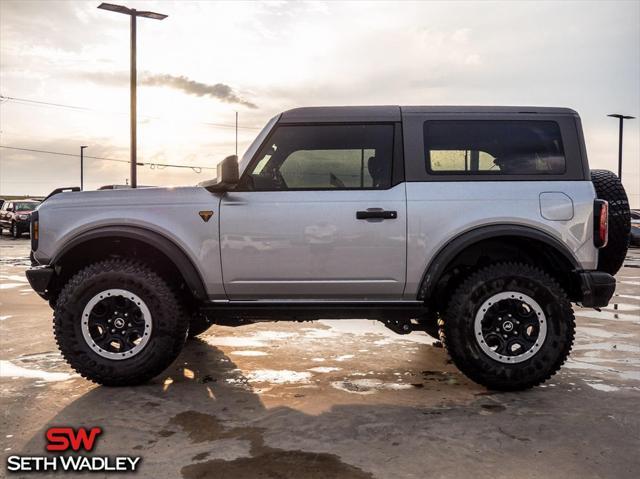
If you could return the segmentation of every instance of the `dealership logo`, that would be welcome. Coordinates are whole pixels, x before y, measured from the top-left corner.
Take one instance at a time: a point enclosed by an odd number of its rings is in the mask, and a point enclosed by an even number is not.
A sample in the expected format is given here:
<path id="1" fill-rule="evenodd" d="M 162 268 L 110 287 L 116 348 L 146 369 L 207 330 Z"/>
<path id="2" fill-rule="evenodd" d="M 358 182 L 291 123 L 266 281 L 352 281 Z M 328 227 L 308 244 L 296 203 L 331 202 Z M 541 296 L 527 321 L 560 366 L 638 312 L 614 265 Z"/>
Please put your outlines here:
<path id="1" fill-rule="evenodd" d="M 82 427 L 75 429 L 71 427 L 50 427 L 44 435 L 47 441 L 46 450 L 51 453 L 65 453 L 65 455 L 27 456 L 12 455 L 7 458 L 7 472 L 18 472 L 22 473 L 29 472 L 59 471 L 68 472 L 135 472 L 141 461 L 141 457 L 121 456 L 112 457 L 104 456 L 85 455 L 84 452 L 92 452 L 96 446 L 99 437 L 103 432 L 101 427 L 86 428 Z"/>
<path id="2" fill-rule="evenodd" d="M 94 427 L 89 430 L 81 427 L 76 432 L 70 427 L 52 427 L 47 430 L 46 435 L 48 443 L 46 447 L 46 451 L 67 451 L 70 449 L 77 453 L 81 448 L 89 452 L 93 450 L 96 440 L 98 435 L 102 433 L 102 429 L 98 427 Z"/>

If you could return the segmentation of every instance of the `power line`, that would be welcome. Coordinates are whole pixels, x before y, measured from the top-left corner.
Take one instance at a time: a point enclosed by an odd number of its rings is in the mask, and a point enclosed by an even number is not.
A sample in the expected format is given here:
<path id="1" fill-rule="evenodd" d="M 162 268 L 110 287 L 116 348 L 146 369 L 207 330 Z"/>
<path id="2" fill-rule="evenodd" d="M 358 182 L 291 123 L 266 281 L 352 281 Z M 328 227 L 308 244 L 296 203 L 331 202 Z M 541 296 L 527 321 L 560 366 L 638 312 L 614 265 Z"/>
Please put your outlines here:
<path id="1" fill-rule="evenodd" d="M 137 166 L 148 166 L 152 169 L 158 168 L 159 170 L 167 167 L 192 169 L 194 172 L 199 173 L 203 170 L 213 170 L 217 168 L 212 167 L 181 165 L 148 162 L 137 162 Z M 80 155 L 76 154 L 58 152 L 47 150 L 43 150 L 0 145 L 0 148 L 22 151 L 55 155 L 72 157 L 76 158 Z M 84 158 L 94 159 L 106 161 L 125 163 L 129 163 L 129 160 L 84 155 Z"/>
<path id="2" fill-rule="evenodd" d="M 50 107 L 68 109 L 79 111 L 93 112 L 105 114 L 126 115 L 121 112 L 110 112 L 82 106 L 58 103 L 21 98 L 0 95 L 0 100 L 10 101 L 19 104 L 26 104 L 34 106 Z M 229 124 L 212 122 L 198 121 L 189 121 L 192 123 L 197 123 L 218 128 L 233 129 L 237 128 L 235 124 Z M 261 127 L 242 126 L 238 126 L 239 129 L 250 130 L 261 130 Z M 149 117 L 145 116 L 144 119 L 161 120 L 166 120 L 165 118 L 157 117 Z"/>

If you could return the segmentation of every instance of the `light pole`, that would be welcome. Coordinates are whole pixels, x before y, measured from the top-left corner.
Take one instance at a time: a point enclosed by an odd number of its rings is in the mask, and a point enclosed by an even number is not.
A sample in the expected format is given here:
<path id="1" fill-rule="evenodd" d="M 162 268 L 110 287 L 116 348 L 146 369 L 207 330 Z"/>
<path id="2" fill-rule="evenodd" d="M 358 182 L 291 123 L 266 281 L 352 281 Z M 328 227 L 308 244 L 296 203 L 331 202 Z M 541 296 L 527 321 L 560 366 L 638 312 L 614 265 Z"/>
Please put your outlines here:
<path id="1" fill-rule="evenodd" d="M 136 189 L 137 185 L 137 96 L 136 44 L 136 21 L 137 17 L 144 17 L 159 20 L 163 20 L 168 15 L 147 11 L 141 11 L 123 6 L 106 3 L 101 3 L 98 8 L 128 15 L 131 17 L 130 40 L 130 114 L 131 146 L 131 166 L 130 164 L 131 187 Z"/>
<path id="2" fill-rule="evenodd" d="M 622 179 L 622 166 L 623 132 L 623 123 L 625 119 L 633 119 L 636 117 L 619 114 L 609 114 L 608 117 L 619 118 L 619 134 L 618 157 L 618 176 L 621 181 Z"/>
<path id="3" fill-rule="evenodd" d="M 80 190 L 83 191 L 83 167 L 84 149 L 88 147 L 84 145 L 80 147 L 80 184 Z"/>

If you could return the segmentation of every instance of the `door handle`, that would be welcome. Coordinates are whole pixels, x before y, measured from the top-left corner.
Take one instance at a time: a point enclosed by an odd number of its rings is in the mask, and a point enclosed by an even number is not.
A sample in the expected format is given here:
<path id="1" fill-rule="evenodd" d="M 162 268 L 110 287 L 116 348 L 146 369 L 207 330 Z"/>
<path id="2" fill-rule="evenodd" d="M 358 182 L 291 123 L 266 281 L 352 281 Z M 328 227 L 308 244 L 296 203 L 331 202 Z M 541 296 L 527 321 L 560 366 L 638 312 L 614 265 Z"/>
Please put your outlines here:
<path id="1" fill-rule="evenodd" d="M 396 211 L 375 210 L 371 209 L 372 210 L 358 211 L 356 213 L 356 217 L 358 220 L 377 219 L 396 219 L 398 215 Z"/>

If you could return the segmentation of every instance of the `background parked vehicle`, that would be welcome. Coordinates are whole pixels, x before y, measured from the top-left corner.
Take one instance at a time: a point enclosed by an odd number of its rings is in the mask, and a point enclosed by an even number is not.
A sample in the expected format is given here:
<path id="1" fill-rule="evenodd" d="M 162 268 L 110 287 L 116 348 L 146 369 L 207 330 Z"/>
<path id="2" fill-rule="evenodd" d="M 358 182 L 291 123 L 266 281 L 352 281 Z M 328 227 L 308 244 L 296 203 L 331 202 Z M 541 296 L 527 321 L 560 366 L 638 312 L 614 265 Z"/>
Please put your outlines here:
<path id="1" fill-rule="evenodd" d="M 4 202 L 0 208 L 0 235 L 4 229 L 8 230 L 12 237 L 17 238 L 23 234 L 29 232 L 30 224 L 31 214 L 41 202 L 36 200 L 9 200 Z"/>

